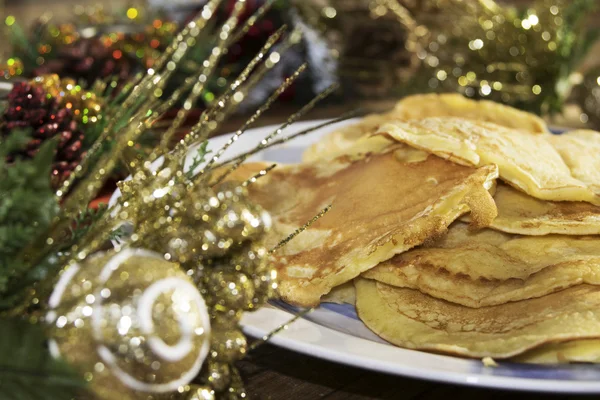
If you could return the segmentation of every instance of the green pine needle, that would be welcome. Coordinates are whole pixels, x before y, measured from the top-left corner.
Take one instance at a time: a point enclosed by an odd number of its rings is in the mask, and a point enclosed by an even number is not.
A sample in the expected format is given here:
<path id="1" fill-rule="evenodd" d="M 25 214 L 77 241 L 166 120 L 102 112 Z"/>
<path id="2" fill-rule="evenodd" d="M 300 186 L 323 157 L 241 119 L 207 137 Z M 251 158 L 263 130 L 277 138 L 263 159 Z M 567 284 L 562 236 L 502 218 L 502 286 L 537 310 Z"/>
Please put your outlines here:
<path id="1" fill-rule="evenodd" d="M 6 154 L 22 147 L 28 140 L 29 136 L 20 130 L 7 137 L 0 148 L 0 300 L 18 285 L 18 281 L 24 278 L 33 267 L 27 264 L 21 257 L 21 251 L 42 232 L 46 230 L 59 210 L 50 182 L 51 164 L 54 156 L 56 141 L 51 139 L 42 145 L 39 151 L 33 159 L 22 160 L 18 159 L 13 164 L 6 164 L 5 159 Z"/>
<path id="2" fill-rule="evenodd" d="M 1 319 L 0 324 L 0 375 L 0 399 L 29 400 L 56 400 L 71 399 L 84 391 L 85 383 L 65 362 L 53 358 L 47 349 L 46 338 L 41 327 L 16 319 Z"/>
<path id="3" fill-rule="evenodd" d="M 70 229 L 71 237 L 71 242 L 76 242 L 80 239 L 87 233 L 94 223 L 101 219 L 107 209 L 106 205 L 100 204 L 97 209 L 93 209 L 89 208 L 84 210 L 77 216 Z"/>
<path id="4" fill-rule="evenodd" d="M 197 151 L 197 153 L 194 157 L 190 166 L 186 173 L 186 177 L 191 180 L 195 175 L 195 171 L 202 163 L 206 161 L 206 155 L 213 151 L 208 150 L 208 141 L 204 141 L 200 146 Z"/>
<path id="5" fill-rule="evenodd" d="M 94 209 L 86 209 L 79 214 L 73 223 L 73 225 L 70 229 L 71 237 L 71 243 L 77 243 L 81 238 L 85 236 L 92 226 L 103 217 L 108 210 L 108 206 L 105 204 L 99 204 L 98 208 Z M 124 228 L 118 228 L 111 232 L 109 240 L 120 241 L 122 237 L 126 235 Z"/>

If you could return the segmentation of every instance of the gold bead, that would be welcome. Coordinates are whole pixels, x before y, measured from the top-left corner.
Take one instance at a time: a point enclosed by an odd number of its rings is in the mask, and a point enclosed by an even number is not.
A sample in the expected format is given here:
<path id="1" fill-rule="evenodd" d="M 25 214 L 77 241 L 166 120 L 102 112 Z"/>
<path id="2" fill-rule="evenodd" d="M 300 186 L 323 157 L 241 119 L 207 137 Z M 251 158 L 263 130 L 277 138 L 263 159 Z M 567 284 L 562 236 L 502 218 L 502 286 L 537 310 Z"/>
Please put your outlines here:
<path id="1" fill-rule="evenodd" d="M 243 381 L 240 375 L 238 370 L 234 367 L 232 367 L 231 372 L 231 381 L 228 389 L 224 397 L 226 399 L 236 400 L 246 398 L 247 394 L 244 387 Z"/>
<path id="2" fill-rule="evenodd" d="M 254 285 L 255 289 L 255 295 L 253 301 L 253 307 L 257 308 L 265 304 L 270 298 L 274 296 L 277 286 L 277 273 L 275 269 L 269 269 L 261 274 L 256 274 L 253 278 Z"/>
<path id="3" fill-rule="evenodd" d="M 212 360 L 208 362 L 207 375 L 207 380 L 211 387 L 218 391 L 222 391 L 226 389 L 229 385 L 230 381 L 230 368 L 228 364 Z"/>
<path id="4" fill-rule="evenodd" d="M 214 390 L 207 386 L 194 385 L 190 385 L 190 389 L 185 395 L 184 400 L 215 400 L 215 395 Z"/>
<path id="5" fill-rule="evenodd" d="M 223 307 L 213 307 L 210 314 L 211 322 L 211 326 L 216 329 L 223 330 L 232 330 L 239 329 L 239 322 L 244 312 L 240 310 L 223 310 Z"/>
<path id="6" fill-rule="evenodd" d="M 262 273 L 266 269 L 268 254 L 266 248 L 259 246 L 254 246 L 252 247 L 248 246 L 235 253 L 232 257 L 232 261 L 231 261 L 233 268 L 237 271 L 242 272 L 250 276 L 255 273 Z"/>
<path id="7" fill-rule="evenodd" d="M 205 287 L 211 294 L 218 304 L 233 309 L 246 309 L 251 306 L 255 294 L 253 281 L 246 276 L 245 274 L 233 271 L 223 271 L 223 267 L 218 267 L 209 274 L 205 280 Z"/>
<path id="8" fill-rule="evenodd" d="M 239 360 L 246 354 L 247 346 L 247 341 L 245 335 L 238 329 L 229 329 L 225 330 L 213 331 L 211 349 L 211 356 L 217 360 L 230 363 Z"/>

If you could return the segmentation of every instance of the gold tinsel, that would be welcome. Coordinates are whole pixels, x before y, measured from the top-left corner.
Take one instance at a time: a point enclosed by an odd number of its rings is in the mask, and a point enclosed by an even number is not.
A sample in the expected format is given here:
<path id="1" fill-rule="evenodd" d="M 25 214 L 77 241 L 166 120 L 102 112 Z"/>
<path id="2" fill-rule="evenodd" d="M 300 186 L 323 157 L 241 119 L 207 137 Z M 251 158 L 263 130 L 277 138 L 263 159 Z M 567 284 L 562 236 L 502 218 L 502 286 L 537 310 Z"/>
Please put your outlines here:
<path id="1" fill-rule="evenodd" d="M 279 62 L 280 57 L 265 57 L 285 31 L 278 31 L 228 89 L 202 116 L 186 137 L 169 153 L 169 140 L 163 141 L 147 159 L 127 158 L 128 150 L 175 103 L 191 104 L 203 93 L 207 80 L 226 49 L 247 26 L 236 29 L 245 1 L 238 0 L 228 21 L 218 30 L 216 44 L 199 71 L 185 81 L 185 90 L 177 90 L 167 98 L 163 97 L 163 88 L 215 11 L 220 1 L 210 0 L 194 20 L 187 25 L 146 73 L 125 87 L 121 106 L 107 110 L 105 127 L 78 167 L 55 193 L 62 205 L 60 213 L 43 239 L 33 242 L 25 251 L 33 264 L 57 252 L 56 246 L 73 219 L 95 198 L 118 161 L 124 160 L 131 173 L 131 179 L 120 183 L 120 196 L 104 215 L 95 222 L 70 249 L 61 249 L 55 264 L 62 267 L 57 279 L 41 282 L 29 292 L 31 304 L 38 304 L 46 298 L 50 299 L 46 319 L 53 339 L 52 350 L 81 370 L 95 396 L 101 399 L 152 399 L 175 398 L 200 399 L 245 397 L 242 381 L 233 364 L 247 353 L 247 342 L 238 324 L 243 312 L 261 307 L 274 293 L 277 277 L 261 240 L 270 223 L 269 215 L 250 201 L 245 188 L 268 171 L 264 171 L 247 182 L 230 182 L 225 178 L 249 155 L 270 145 L 281 130 L 299 118 L 333 90 L 328 90 L 304 107 L 248 154 L 221 162 L 225 150 L 260 116 L 307 66 L 301 66 L 234 135 L 225 147 L 216 151 L 206 164 L 191 171 L 184 161 L 199 148 L 193 143 L 204 141 L 233 110 L 255 82 Z M 40 78 L 38 83 L 67 102 L 74 82 L 61 81 L 52 76 Z M 116 229 L 125 227 L 131 233 L 110 252 L 99 252 Z M 189 115 L 189 107 L 183 106 L 165 136 L 171 136 Z M 279 51 L 283 52 L 299 39 L 293 33 Z M 112 138 L 112 152 L 101 152 L 102 143 Z M 199 386 L 189 384 L 200 367 Z M 207 304 L 206 319 L 202 304 Z"/>
<path id="2" fill-rule="evenodd" d="M 70 78 L 61 78 L 55 74 L 37 76 L 30 81 L 32 84 L 41 86 L 45 90 L 47 94 L 57 99 L 61 107 L 71 109 L 76 120 L 84 124 L 96 124 L 102 117 L 102 105 L 101 101 L 94 92 L 85 90 L 74 80 Z"/>

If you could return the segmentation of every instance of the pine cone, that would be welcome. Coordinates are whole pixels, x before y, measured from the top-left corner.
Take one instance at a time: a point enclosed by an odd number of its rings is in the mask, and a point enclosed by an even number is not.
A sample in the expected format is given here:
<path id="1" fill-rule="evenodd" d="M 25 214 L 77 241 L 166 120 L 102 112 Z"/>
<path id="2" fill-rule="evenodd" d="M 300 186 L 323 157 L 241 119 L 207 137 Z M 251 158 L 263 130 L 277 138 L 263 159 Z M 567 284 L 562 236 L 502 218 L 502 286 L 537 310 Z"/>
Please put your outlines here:
<path id="1" fill-rule="evenodd" d="M 58 137 L 56 153 L 52 168 L 52 183 L 55 188 L 66 179 L 79 163 L 84 154 L 83 149 L 84 134 L 79 128 L 70 109 L 66 108 L 60 108 L 58 100 L 47 95 L 43 88 L 22 82 L 16 84 L 8 96 L 8 105 L 2 117 L 3 122 L 0 126 L 0 135 L 6 136 L 16 129 L 32 129 L 32 138 L 21 152 L 8 155 L 8 161 L 12 162 L 17 157 L 31 158 L 38 152 L 41 145 L 47 140 Z"/>
<path id="2" fill-rule="evenodd" d="M 61 49 L 58 58 L 51 60 L 34 70 L 34 75 L 57 74 L 74 78 L 77 80 L 83 79 L 90 85 L 98 79 L 104 79 L 110 76 L 116 76 L 122 80 L 129 78 L 134 67 L 133 62 L 124 54 L 120 52 L 119 59 L 114 58 L 112 49 L 106 46 L 97 38 L 92 38 L 88 39 L 79 39 L 74 43 Z"/>

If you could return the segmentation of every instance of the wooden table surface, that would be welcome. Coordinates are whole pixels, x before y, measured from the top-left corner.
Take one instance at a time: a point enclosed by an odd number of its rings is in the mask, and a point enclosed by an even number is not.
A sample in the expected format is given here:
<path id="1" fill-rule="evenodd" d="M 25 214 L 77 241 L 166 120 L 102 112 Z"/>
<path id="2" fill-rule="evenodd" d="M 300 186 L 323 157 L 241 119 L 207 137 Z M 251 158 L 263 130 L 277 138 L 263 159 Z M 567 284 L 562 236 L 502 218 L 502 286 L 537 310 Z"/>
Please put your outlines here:
<path id="1" fill-rule="evenodd" d="M 377 399 L 430 400 L 480 399 L 485 400 L 514 399 L 540 400 L 549 398 L 555 400 L 572 399 L 574 395 L 557 395 L 474 388 L 470 387 L 437 383 L 394 376 L 339 364 L 304 355 L 271 345 L 267 344 L 257 348 L 244 360 L 239 362 L 238 366 L 246 383 L 246 387 L 250 400 L 309 400 L 316 399 L 339 400 L 373 400 Z M 578 399 L 599 399 L 597 395 L 577 396 Z"/>

